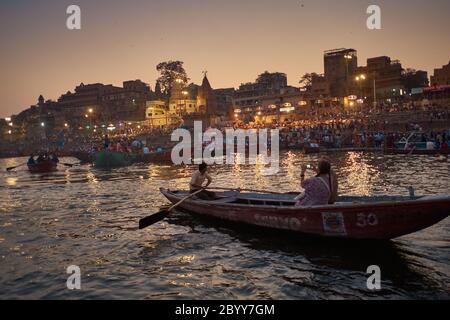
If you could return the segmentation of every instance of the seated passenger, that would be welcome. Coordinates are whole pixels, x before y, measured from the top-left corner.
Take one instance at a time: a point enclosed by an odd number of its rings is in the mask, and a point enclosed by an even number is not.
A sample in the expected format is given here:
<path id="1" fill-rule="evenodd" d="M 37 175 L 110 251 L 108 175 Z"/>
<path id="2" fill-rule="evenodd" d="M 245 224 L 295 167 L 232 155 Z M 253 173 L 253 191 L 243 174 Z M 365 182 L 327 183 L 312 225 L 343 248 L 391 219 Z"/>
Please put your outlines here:
<path id="1" fill-rule="evenodd" d="M 295 198 L 297 206 L 316 206 L 321 205 L 334 204 L 337 198 L 338 182 L 335 173 L 331 170 L 331 166 L 329 162 L 324 160 L 320 160 L 316 169 L 317 175 L 309 179 L 305 180 L 305 173 L 308 167 L 305 165 L 302 166 L 301 177 L 301 186 L 304 190 L 304 192 Z"/>

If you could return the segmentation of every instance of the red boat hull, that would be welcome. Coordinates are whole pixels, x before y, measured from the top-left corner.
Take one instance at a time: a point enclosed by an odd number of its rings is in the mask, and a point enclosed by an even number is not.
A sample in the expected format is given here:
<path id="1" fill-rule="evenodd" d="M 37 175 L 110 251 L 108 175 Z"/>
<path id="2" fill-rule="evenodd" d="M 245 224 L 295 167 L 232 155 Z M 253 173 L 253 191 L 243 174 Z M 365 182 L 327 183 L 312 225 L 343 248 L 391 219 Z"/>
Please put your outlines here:
<path id="1" fill-rule="evenodd" d="M 57 170 L 57 163 L 50 161 L 40 163 L 31 165 L 29 164 L 28 163 L 28 168 L 31 173 L 43 173 L 55 171 Z"/>
<path id="2" fill-rule="evenodd" d="M 296 207 L 292 205 L 254 205 L 230 203 L 219 203 L 212 201 L 188 200 L 181 204 L 181 208 L 197 214 L 252 225 L 277 229 L 294 231 L 299 233 L 312 235 L 353 239 L 384 240 L 391 239 L 415 232 L 431 226 L 448 217 L 450 210 L 450 197 L 442 197 L 398 202 L 354 203 L 342 204 L 317 207 Z M 178 195 L 165 189 L 161 189 L 162 194 L 174 204 L 182 198 L 182 194 Z"/>

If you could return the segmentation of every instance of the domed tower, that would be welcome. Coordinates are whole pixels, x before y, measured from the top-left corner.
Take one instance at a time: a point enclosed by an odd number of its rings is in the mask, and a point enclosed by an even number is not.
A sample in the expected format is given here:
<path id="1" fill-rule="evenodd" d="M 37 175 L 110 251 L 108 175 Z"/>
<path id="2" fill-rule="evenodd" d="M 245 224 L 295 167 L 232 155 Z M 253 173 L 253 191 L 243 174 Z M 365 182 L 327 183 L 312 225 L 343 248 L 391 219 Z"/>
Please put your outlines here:
<path id="1" fill-rule="evenodd" d="M 211 86 L 207 77 L 207 72 L 204 72 L 204 76 L 201 87 L 199 88 L 198 92 L 197 101 L 197 105 L 200 111 L 208 115 L 213 115 L 216 113 L 217 105 L 217 101 Z"/>
<path id="2" fill-rule="evenodd" d="M 40 95 L 38 99 L 38 106 L 40 106 L 44 105 L 45 101 L 44 97 L 41 95 Z"/>

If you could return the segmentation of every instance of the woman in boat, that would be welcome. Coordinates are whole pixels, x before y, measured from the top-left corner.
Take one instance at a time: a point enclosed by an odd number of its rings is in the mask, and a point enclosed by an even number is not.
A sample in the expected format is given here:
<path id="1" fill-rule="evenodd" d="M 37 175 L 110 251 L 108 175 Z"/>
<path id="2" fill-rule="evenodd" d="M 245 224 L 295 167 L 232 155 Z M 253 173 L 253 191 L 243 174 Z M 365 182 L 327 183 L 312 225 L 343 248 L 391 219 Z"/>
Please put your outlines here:
<path id="1" fill-rule="evenodd" d="M 305 174 L 308 167 L 305 165 L 302 166 L 301 177 L 301 186 L 305 191 L 296 198 L 297 201 L 296 206 L 311 206 L 331 204 L 335 203 L 337 196 L 338 185 L 336 175 L 332 170 L 329 162 L 325 160 L 320 160 L 316 169 L 317 175 L 309 179 L 305 180 Z"/>

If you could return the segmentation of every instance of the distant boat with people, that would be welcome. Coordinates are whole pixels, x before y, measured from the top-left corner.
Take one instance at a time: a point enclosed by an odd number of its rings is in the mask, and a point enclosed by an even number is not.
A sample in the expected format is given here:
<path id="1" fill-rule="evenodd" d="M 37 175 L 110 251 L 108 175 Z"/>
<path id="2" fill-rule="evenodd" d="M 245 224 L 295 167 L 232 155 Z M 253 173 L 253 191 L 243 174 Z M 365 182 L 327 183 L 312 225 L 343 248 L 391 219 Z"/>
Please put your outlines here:
<path id="1" fill-rule="evenodd" d="M 49 172 L 56 171 L 58 163 L 51 160 L 45 160 L 45 161 L 34 163 L 29 163 L 27 164 L 28 168 L 31 173 L 45 173 Z"/>

